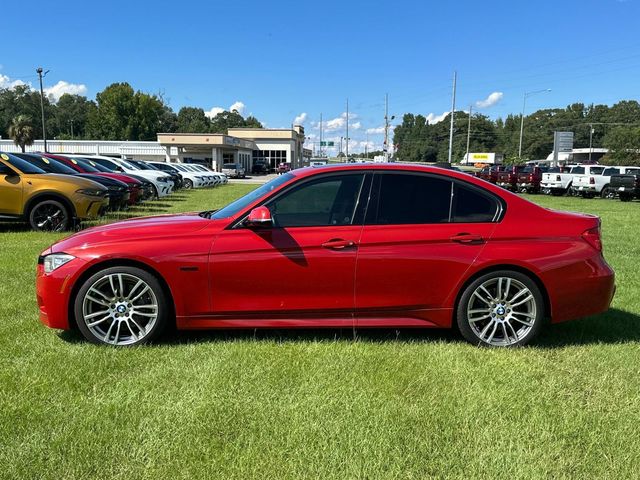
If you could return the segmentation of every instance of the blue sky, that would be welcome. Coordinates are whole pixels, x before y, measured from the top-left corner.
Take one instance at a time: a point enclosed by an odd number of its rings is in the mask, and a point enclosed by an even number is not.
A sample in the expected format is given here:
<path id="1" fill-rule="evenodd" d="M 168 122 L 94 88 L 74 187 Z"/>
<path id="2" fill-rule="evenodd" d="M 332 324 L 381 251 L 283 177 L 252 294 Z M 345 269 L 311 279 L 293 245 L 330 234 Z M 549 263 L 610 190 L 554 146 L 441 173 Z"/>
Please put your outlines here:
<path id="1" fill-rule="evenodd" d="M 574 102 L 611 104 L 621 99 L 637 99 L 640 73 L 640 0 L 502 1 L 404 1 L 385 2 L 313 1 L 187 1 L 177 2 L 141 1 L 79 2 L 74 0 L 61 3 L 30 2 L 28 17 L 24 17 L 24 5 L 14 2 L 3 3 L 3 46 L 0 55 L 0 86 L 19 81 L 36 84 L 35 68 L 40 65 L 50 70 L 44 84 L 54 96 L 66 91 L 85 93 L 90 98 L 112 82 L 127 81 L 136 89 L 152 93 L 161 92 L 175 110 L 187 104 L 208 110 L 235 105 L 246 115 L 251 113 L 270 127 L 285 127 L 303 116 L 307 134 L 316 136 L 320 112 L 328 123 L 326 137 L 338 139 L 344 132 L 345 99 L 350 99 L 352 151 L 361 149 L 369 132 L 370 148 L 380 148 L 382 137 L 375 129 L 383 125 L 384 94 L 389 93 L 390 110 L 399 120 L 404 112 L 421 113 L 435 120 L 450 108 L 452 71 L 458 70 L 457 109 L 473 108 L 493 118 L 521 112 L 523 92 L 549 88 L 553 91 L 528 98 L 527 110 L 565 106 Z"/>

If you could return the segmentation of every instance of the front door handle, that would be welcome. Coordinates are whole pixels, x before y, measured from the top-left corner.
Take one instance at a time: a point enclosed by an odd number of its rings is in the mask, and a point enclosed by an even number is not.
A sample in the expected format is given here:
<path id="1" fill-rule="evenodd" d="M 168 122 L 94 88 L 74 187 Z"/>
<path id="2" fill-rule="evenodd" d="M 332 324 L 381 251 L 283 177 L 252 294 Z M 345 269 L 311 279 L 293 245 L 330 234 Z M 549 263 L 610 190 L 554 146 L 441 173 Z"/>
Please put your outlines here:
<path id="1" fill-rule="evenodd" d="M 338 250 L 354 246 L 356 242 L 342 239 L 332 239 L 325 242 L 321 245 L 323 248 L 327 248 L 331 249 Z"/>
<path id="2" fill-rule="evenodd" d="M 483 236 L 468 233 L 464 232 L 465 233 L 459 233 L 449 238 L 451 241 L 463 244 L 480 244 L 484 242 Z"/>

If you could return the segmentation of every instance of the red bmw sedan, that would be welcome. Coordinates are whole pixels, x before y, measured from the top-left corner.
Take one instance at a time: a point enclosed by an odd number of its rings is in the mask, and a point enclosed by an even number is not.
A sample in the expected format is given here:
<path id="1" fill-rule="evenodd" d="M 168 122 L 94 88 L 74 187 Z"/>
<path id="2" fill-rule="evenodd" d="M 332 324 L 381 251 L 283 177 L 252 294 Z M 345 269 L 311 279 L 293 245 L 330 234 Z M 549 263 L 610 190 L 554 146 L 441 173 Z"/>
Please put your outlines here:
<path id="1" fill-rule="evenodd" d="M 119 346 L 139 344 L 155 339 L 170 323 L 181 329 L 284 327 L 457 327 L 465 339 L 477 345 L 516 346 L 528 343 L 547 322 L 560 322 L 607 311 L 615 289 L 613 272 L 603 257 L 598 216 L 548 210 L 480 179 L 453 170 L 400 164 L 353 164 L 295 170 L 282 175 L 219 210 L 133 219 L 85 230 L 55 244 L 40 255 L 37 270 L 37 296 L 42 323 L 56 329 L 78 329 L 88 341 Z"/>

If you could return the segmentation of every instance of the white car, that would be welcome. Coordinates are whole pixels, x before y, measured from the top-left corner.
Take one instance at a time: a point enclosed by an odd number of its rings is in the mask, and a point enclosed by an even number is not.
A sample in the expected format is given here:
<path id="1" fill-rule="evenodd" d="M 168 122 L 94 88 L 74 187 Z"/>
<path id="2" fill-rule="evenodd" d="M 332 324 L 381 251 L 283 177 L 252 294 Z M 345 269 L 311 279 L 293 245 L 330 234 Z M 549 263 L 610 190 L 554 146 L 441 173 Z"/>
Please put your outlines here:
<path id="1" fill-rule="evenodd" d="M 143 170 L 122 159 L 110 157 L 94 155 L 85 157 L 90 159 L 112 170 L 136 175 L 145 178 L 153 183 L 155 190 L 155 196 L 162 198 L 172 193 L 173 187 L 173 182 L 170 177 L 161 171 L 151 170 Z"/>
<path id="2" fill-rule="evenodd" d="M 610 180 L 612 175 L 625 174 L 628 169 L 633 167 L 618 166 L 612 167 L 603 167 L 601 166 L 596 169 L 592 168 L 590 174 L 578 175 L 574 175 L 572 188 L 575 193 L 589 199 L 599 194 L 603 198 L 614 198 L 616 194 L 615 190 L 609 187 Z"/>
<path id="3" fill-rule="evenodd" d="M 220 183 L 217 177 L 213 176 L 210 171 L 203 168 L 198 168 L 201 167 L 197 164 L 183 164 L 186 168 L 203 176 L 208 183 L 206 183 L 210 186 L 216 186 Z"/>
<path id="4" fill-rule="evenodd" d="M 206 166 L 198 164 L 191 165 L 197 169 L 202 171 L 209 175 L 213 176 L 217 180 L 217 185 L 222 184 L 228 183 L 228 176 L 221 172 L 217 172 Z"/>
<path id="5" fill-rule="evenodd" d="M 566 165 L 562 167 L 552 167 L 542 175 L 541 188 L 542 192 L 556 196 L 563 195 L 570 192 L 572 186 L 574 171 L 584 173 L 583 165 Z"/>
<path id="6" fill-rule="evenodd" d="M 195 173 L 185 168 L 179 163 L 170 163 L 164 164 L 161 162 L 144 162 L 150 165 L 156 167 L 160 170 L 162 170 L 163 165 L 169 165 L 179 172 L 183 179 L 183 188 L 187 189 L 196 188 L 201 188 L 205 186 L 205 182 L 203 178 Z"/>

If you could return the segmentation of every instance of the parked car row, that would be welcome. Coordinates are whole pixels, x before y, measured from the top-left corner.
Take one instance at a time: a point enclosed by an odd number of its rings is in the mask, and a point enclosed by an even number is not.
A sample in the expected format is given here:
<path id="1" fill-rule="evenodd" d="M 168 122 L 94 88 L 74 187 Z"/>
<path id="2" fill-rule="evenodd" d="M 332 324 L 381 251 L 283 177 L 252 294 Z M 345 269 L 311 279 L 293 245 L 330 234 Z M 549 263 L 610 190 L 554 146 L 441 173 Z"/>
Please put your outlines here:
<path id="1" fill-rule="evenodd" d="M 494 184 L 515 192 L 528 193 L 542 193 L 556 196 L 567 195 L 581 196 L 585 198 L 592 198 L 598 196 L 605 198 L 613 198 L 618 197 L 623 201 L 629 201 L 635 198 L 640 198 L 640 167 L 611 166 L 595 165 L 568 165 L 550 168 L 546 166 L 522 165 L 511 166 L 496 165 L 488 166 L 477 172 L 476 176 Z"/>
<path id="2" fill-rule="evenodd" d="M 189 189 L 220 185 L 228 182 L 226 176 L 196 164 L 172 164 L 160 162 L 147 162 L 101 156 L 63 155 L 44 153 L 0 153 L 0 221 L 25 221 L 35 230 L 61 231 L 72 227 L 78 221 L 97 218 L 110 210 L 120 210 L 149 199 L 164 197 L 181 188 Z"/>

